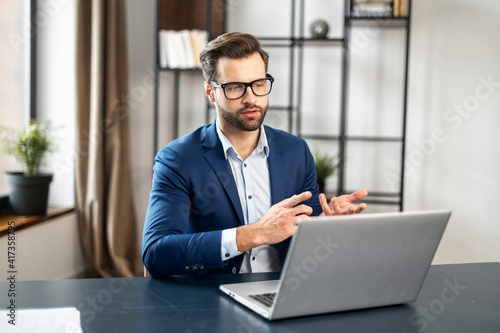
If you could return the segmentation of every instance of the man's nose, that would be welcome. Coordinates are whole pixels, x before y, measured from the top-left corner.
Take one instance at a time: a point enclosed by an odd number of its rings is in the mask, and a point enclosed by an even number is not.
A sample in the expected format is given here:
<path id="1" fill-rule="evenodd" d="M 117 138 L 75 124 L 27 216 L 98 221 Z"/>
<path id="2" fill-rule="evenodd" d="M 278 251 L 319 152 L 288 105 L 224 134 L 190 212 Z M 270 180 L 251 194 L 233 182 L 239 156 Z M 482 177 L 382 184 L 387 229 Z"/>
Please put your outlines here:
<path id="1" fill-rule="evenodd" d="M 245 89 L 244 95 L 242 97 L 242 101 L 245 103 L 255 103 L 257 99 L 257 97 L 254 93 L 250 86 L 246 86 Z"/>

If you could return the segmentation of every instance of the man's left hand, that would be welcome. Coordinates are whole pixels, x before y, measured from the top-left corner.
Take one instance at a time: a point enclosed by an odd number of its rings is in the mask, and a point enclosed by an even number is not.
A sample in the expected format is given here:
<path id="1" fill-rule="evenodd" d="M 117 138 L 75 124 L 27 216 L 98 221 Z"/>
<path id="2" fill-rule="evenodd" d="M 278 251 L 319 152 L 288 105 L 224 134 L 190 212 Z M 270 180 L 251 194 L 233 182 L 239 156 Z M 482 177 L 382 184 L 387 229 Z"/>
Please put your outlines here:
<path id="1" fill-rule="evenodd" d="M 365 209 L 367 205 L 364 202 L 358 205 L 352 203 L 362 199 L 367 196 L 368 192 L 365 190 L 359 190 L 347 195 L 342 195 L 338 197 L 333 197 L 328 204 L 325 194 L 321 193 L 319 196 L 319 200 L 322 207 L 323 211 L 319 216 L 340 215 L 345 215 L 359 213 Z"/>

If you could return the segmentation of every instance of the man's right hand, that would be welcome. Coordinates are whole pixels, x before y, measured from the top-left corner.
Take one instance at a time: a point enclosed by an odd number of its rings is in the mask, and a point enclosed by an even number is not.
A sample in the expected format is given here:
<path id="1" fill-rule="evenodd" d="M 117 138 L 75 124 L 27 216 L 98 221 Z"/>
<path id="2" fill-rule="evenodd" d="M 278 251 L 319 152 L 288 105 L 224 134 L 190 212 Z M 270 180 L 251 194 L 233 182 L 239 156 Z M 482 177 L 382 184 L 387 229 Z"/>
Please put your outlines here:
<path id="1" fill-rule="evenodd" d="M 262 245 L 276 244 L 286 239 L 294 234 L 297 228 L 297 223 L 299 219 L 309 216 L 313 211 L 311 207 L 300 203 L 312 197 L 311 192 L 307 191 L 300 194 L 295 195 L 272 206 L 266 214 L 256 223 L 239 227 L 236 233 L 236 242 L 238 251 L 243 252 Z"/>

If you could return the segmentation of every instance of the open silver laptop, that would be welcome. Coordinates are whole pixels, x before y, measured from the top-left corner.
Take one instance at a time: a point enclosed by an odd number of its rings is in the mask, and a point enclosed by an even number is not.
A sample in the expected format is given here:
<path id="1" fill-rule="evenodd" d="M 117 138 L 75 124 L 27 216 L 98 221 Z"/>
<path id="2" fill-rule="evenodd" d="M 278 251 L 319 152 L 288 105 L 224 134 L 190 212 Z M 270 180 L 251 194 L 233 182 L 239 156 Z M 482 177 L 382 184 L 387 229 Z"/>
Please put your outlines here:
<path id="1" fill-rule="evenodd" d="M 432 211 L 428 212 L 361 214 L 347 216 L 317 217 L 300 221 L 296 232 L 292 238 L 287 257 L 279 280 L 264 281 L 221 285 L 219 289 L 236 300 L 269 320 L 406 303 L 416 300 L 450 216 L 451 211 Z"/>

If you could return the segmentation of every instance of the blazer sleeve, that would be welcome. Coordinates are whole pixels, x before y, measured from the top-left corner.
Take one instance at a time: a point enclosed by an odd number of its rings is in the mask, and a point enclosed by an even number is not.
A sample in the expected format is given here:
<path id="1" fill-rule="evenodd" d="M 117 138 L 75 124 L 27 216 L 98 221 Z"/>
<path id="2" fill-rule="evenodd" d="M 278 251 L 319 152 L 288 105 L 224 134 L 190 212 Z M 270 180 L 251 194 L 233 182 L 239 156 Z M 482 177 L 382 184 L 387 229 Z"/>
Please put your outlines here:
<path id="1" fill-rule="evenodd" d="M 305 179 L 303 187 L 301 192 L 306 191 L 311 191 L 312 197 L 303 203 L 313 208 L 312 216 L 319 216 L 323 211 L 321 205 L 319 202 L 319 187 L 317 181 L 317 177 L 316 170 L 314 164 L 314 159 L 306 142 L 304 141 L 305 150 L 304 148 L 305 157 Z"/>
<path id="2" fill-rule="evenodd" d="M 223 268 L 223 262 L 221 256 L 221 230 L 186 234 L 191 208 L 190 179 L 188 170 L 181 157 L 166 146 L 157 155 L 155 160 L 153 180 L 143 233 L 143 245 L 142 249 L 144 265 L 152 277 L 159 277 L 176 274 L 199 273 L 208 269 Z"/>

